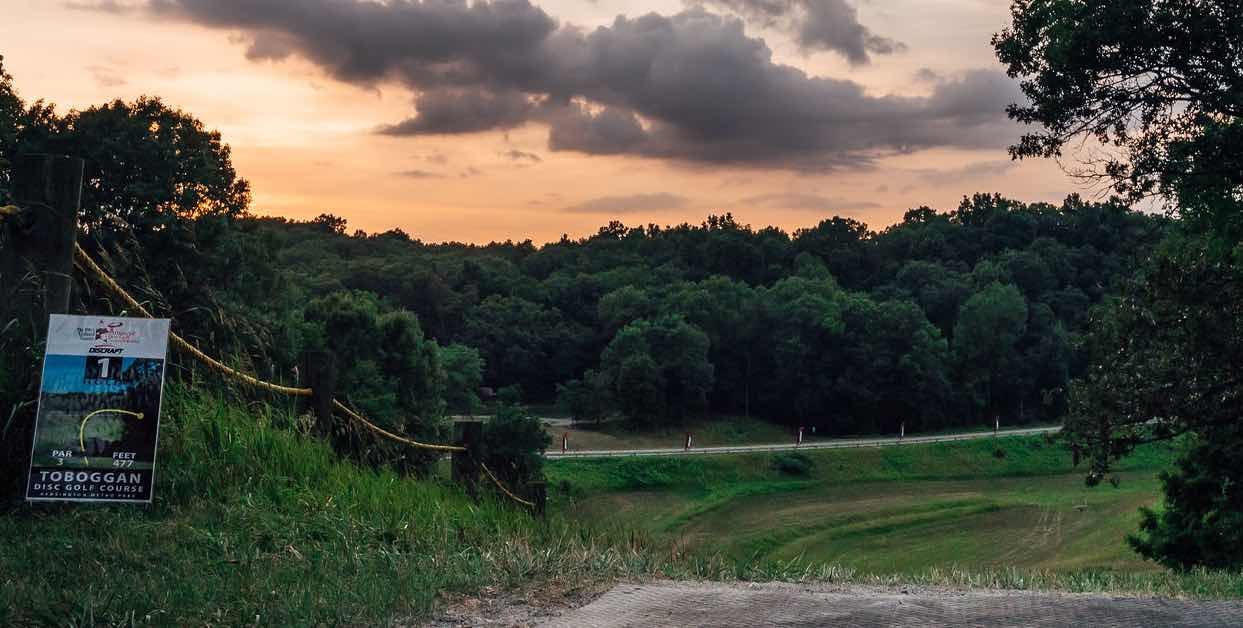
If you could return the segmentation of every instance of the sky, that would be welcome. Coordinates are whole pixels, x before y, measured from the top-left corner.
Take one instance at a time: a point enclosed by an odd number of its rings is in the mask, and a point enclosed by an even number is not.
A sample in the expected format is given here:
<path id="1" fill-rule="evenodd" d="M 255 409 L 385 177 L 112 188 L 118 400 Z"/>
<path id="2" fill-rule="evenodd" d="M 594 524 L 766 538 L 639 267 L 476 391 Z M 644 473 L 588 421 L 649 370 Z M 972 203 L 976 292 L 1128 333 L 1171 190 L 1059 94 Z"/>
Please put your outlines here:
<path id="1" fill-rule="evenodd" d="M 46 99 L 63 110 L 154 94 L 223 133 L 239 173 L 252 183 L 254 213 L 304 219 L 328 212 L 348 218 L 350 228 L 376 232 L 397 228 L 426 242 L 546 241 L 588 235 L 615 218 L 629 224 L 700 222 L 708 215 L 730 212 L 742 223 L 796 230 L 837 214 L 882 229 L 916 206 L 953 210 L 964 195 L 991 191 L 1027 201 L 1059 201 L 1071 192 L 1089 193 L 1049 161 L 1012 162 L 1005 150 L 1023 130 L 1005 117 L 1004 107 L 1023 97 L 993 55 L 989 38 L 1007 25 L 1008 3 L 996 0 L 391 0 L 0 0 L 0 55 L 25 100 Z"/>

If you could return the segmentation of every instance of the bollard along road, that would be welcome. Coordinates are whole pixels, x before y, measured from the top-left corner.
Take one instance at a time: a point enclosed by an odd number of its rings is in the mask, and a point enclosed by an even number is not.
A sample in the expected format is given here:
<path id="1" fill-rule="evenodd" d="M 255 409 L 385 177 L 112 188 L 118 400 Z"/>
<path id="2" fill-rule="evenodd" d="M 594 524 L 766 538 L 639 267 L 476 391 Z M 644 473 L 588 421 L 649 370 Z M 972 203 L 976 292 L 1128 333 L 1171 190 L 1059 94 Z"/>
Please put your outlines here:
<path id="1" fill-rule="evenodd" d="M 791 443 L 702 447 L 610 450 L 570 450 L 563 453 L 559 450 L 549 450 L 544 455 L 550 459 L 650 456 L 702 455 L 723 454 L 756 453 L 851 448 L 880 447 L 962 441 L 1057 433 L 1061 430 L 1060 426 L 1004 430 L 920 436 L 862 438 L 852 439 L 829 439 L 799 444 Z"/>

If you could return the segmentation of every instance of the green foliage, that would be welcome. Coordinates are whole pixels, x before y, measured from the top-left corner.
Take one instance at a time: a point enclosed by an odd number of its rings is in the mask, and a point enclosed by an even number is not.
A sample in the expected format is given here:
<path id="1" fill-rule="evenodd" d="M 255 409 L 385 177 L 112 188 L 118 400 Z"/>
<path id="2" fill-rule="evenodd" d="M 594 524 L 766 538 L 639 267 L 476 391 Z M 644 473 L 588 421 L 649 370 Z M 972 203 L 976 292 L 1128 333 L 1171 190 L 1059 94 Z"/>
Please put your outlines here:
<path id="1" fill-rule="evenodd" d="M 774 470 L 783 475 L 796 476 L 809 476 L 814 466 L 814 462 L 804 454 L 796 453 L 783 453 L 774 455 L 772 462 L 772 466 Z"/>
<path id="2" fill-rule="evenodd" d="M 1030 104 L 1010 108 L 1012 118 L 1041 127 L 1010 149 L 1015 156 L 1059 156 L 1067 142 L 1088 139 L 1117 148 L 1095 173 L 1132 199 L 1159 192 L 1181 219 L 1118 297 L 1093 308 L 1091 331 L 1082 344 L 1088 367 L 1072 388 L 1066 435 L 1090 460 L 1088 483 L 1101 482 L 1118 460 L 1142 444 L 1189 434 L 1197 443 L 1163 479 L 1167 503 L 1161 511 L 1146 511 L 1134 546 L 1145 555 L 1164 564 L 1185 569 L 1193 565 L 1238 566 L 1243 563 L 1243 545 L 1236 534 L 1243 506 L 1231 493 L 1238 465 L 1230 453 L 1242 447 L 1238 409 L 1243 393 L 1236 366 L 1242 362 L 1243 232 L 1241 122 L 1239 52 L 1243 39 L 1243 14 L 1237 2 L 1222 0 L 1174 0 L 1163 2 L 1082 2 L 1057 0 L 1013 3 L 1013 24 L 993 40 L 999 57 L 1022 82 Z"/>
<path id="3" fill-rule="evenodd" d="M 1010 391 L 1003 390 L 1004 384 L 1014 380 L 1005 376 L 1029 366 L 1020 363 L 1016 346 L 1026 329 L 1028 314 L 1027 303 L 1019 290 L 1011 285 L 1003 285 L 995 281 L 981 291 L 975 294 L 963 304 L 954 332 L 954 348 L 957 361 L 966 374 L 966 380 L 971 385 L 976 403 L 987 413 L 998 410 L 995 400 Z"/>
<path id="4" fill-rule="evenodd" d="M 1091 173 L 1111 181 L 1119 192 L 1138 198 L 1158 190 L 1173 198 L 1186 191 L 1187 184 L 1217 186 L 1224 182 L 1236 187 L 1243 183 L 1236 138 L 1242 109 L 1238 95 L 1243 85 L 1239 47 L 1243 39 L 1243 14 L 1234 0 L 1109 0 L 1089 3 L 1075 0 L 1018 0 L 1011 5 L 1012 24 L 993 38 L 993 47 L 1010 75 L 1019 79 L 1028 104 L 1010 106 L 1011 118 L 1038 126 L 1010 150 L 1017 157 L 1058 157 L 1069 142 L 1085 137 L 1117 148 L 1116 154 L 1094 165 Z M 1217 130 L 1207 133 L 1197 131 L 1207 125 Z"/>
<path id="5" fill-rule="evenodd" d="M 574 422 L 583 421 L 593 421 L 598 423 L 608 415 L 610 394 L 608 382 L 593 370 L 587 370 L 580 379 L 573 379 L 557 386 L 558 395 L 557 402 L 561 409 L 571 417 Z"/>
<path id="6" fill-rule="evenodd" d="M 383 428 L 430 442 L 444 442 L 448 437 L 448 427 L 444 419 L 443 394 L 445 379 L 437 345 L 424 337 L 416 315 L 402 311 L 382 312 L 378 301 L 371 293 L 353 291 L 334 293 L 312 302 L 305 313 L 311 336 L 310 348 L 331 352 L 339 363 L 338 388 L 346 399 Z M 375 464 L 391 464 L 403 469 L 424 471 L 436 458 L 436 453 L 412 450 L 404 445 L 374 439 L 370 434 L 353 432 L 348 424 L 339 424 L 337 443 L 351 454 Z"/>
<path id="7" fill-rule="evenodd" d="M 444 398 L 449 411 L 472 414 L 479 410 L 481 402 L 478 396 L 478 391 L 482 384 L 484 361 L 478 349 L 459 344 L 451 344 L 440 348 L 439 357 L 445 375 Z"/>
<path id="8" fill-rule="evenodd" d="M 551 443 L 551 438 L 544 430 L 540 420 L 520 405 L 503 404 L 498 408 L 495 416 L 483 426 L 483 451 L 484 461 L 497 477 L 510 488 L 520 490 L 527 486 L 530 481 L 543 479 L 543 454 Z"/>
<path id="9" fill-rule="evenodd" d="M 707 395 L 712 386 L 713 368 L 708 359 L 708 338 L 703 332 L 675 314 L 652 320 L 639 320 L 621 329 L 601 355 L 601 376 L 605 377 L 613 396 L 624 416 L 636 424 L 648 424 L 667 416 L 680 420 L 706 407 Z"/>
<path id="10" fill-rule="evenodd" d="M 1173 471 L 1163 471 L 1160 476 L 1165 496 L 1165 505 L 1157 510 L 1143 508 L 1139 535 L 1128 537 L 1130 544 L 1142 555 L 1169 567 L 1184 570 L 1199 566 L 1215 569 L 1239 570 L 1243 565 L 1243 495 L 1237 488 L 1243 480 L 1243 453 L 1238 425 L 1232 425 L 1195 440 L 1178 460 Z"/>
<path id="11" fill-rule="evenodd" d="M 11 199 L 10 193 L 9 166 L 11 158 L 15 152 L 14 147 L 17 143 L 26 106 L 13 88 L 13 77 L 4 69 L 3 58 L 0 54 L 0 205 L 8 204 Z"/>
<path id="12" fill-rule="evenodd" d="M 456 486 L 430 479 L 417 480 L 341 461 L 328 447 L 302 432 L 298 418 L 262 404 L 246 403 L 172 384 L 166 391 L 155 499 L 152 507 L 17 508 L 0 515 L 0 624 L 7 626 L 47 625 L 245 625 L 257 622 L 275 625 L 377 625 L 424 622 L 444 595 L 473 595 L 492 587 L 514 589 L 564 579 L 587 583 L 614 578 L 642 578 L 669 564 L 668 553 L 644 535 L 567 522 L 554 513 L 542 522 L 498 498 L 474 502 Z"/>

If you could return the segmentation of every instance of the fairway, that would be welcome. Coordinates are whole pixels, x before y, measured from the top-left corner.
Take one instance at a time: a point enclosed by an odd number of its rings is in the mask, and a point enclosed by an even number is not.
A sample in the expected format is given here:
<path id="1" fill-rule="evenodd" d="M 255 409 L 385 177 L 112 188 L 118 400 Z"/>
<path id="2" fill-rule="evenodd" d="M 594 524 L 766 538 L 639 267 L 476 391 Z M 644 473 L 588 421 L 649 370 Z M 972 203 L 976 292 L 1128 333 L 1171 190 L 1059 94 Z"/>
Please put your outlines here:
<path id="1" fill-rule="evenodd" d="M 1073 470 L 1065 451 L 1038 436 L 1002 441 L 909 446 L 890 450 L 831 451 L 809 454 L 815 470 L 806 477 L 783 476 L 772 469 L 770 456 L 722 456 L 715 460 L 659 464 L 644 470 L 638 460 L 596 467 L 583 460 L 570 472 L 589 487 L 566 506 L 574 517 L 624 520 L 675 540 L 683 550 L 750 563 L 797 561 L 837 564 L 871 573 L 913 573 L 941 566 L 974 569 L 1017 568 L 1062 571 L 1105 569 L 1126 572 L 1157 571 L 1157 565 L 1142 560 L 1126 545 L 1125 536 L 1137 529 L 1139 508 L 1159 503 L 1159 486 L 1154 475 L 1171 452 L 1152 448 L 1118 475 L 1119 484 L 1086 488 L 1082 473 Z"/>
<path id="2" fill-rule="evenodd" d="M 806 559 L 843 564 L 872 572 L 908 572 L 948 563 L 970 568 L 1010 566 L 1049 569 L 1104 567 L 1132 570 L 1156 568 L 1135 556 L 1124 543 L 1125 534 L 1136 529 L 1139 507 L 1154 504 L 1158 491 L 1154 480 L 1131 481 L 1119 487 L 1085 488 L 1078 474 L 1047 477 L 952 481 L 879 482 L 848 486 L 823 486 L 792 493 L 740 497 L 691 520 L 676 531 L 690 542 L 703 547 L 715 546 L 738 558 Z"/>

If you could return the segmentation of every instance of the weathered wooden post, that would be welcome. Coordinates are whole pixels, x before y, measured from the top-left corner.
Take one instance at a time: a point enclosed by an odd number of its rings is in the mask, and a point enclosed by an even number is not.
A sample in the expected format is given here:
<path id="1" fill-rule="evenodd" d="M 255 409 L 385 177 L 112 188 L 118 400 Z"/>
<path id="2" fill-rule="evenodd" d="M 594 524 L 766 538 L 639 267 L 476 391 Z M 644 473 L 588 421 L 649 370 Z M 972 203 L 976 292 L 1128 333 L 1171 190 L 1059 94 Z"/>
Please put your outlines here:
<path id="1" fill-rule="evenodd" d="M 333 414 L 333 401 L 339 376 L 339 372 L 334 354 L 326 351 L 308 351 L 303 357 L 303 370 L 306 374 L 307 384 L 313 391 L 310 399 L 311 409 L 316 418 L 316 429 L 322 434 L 331 434 L 334 423 Z"/>
<path id="2" fill-rule="evenodd" d="M 455 435 L 455 444 L 466 450 L 452 452 L 452 478 L 454 482 L 464 484 L 469 495 L 473 498 L 477 497 L 480 472 L 479 459 L 481 455 L 480 446 L 482 442 L 482 422 L 475 420 L 467 420 L 454 423 Z"/>
<path id="3" fill-rule="evenodd" d="M 11 415 L 19 402 L 34 397 L 38 384 L 38 364 L 30 364 L 23 347 L 41 347 L 48 329 L 49 314 L 69 312 L 72 287 L 72 275 L 84 163 L 81 159 L 61 156 L 31 154 L 18 156 L 13 163 L 13 197 L 19 213 L 0 221 L 3 237 L 0 241 L 0 327 L 4 335 L 0 350 L 13 353 L 1 357 L 12 375 L 26 380 L 11 389 L 20 397 L 0 399 L 0 414 L 14 418 L 0 436 L 0 481 L 0 494 L 15 494 L 26 475 L 33 435 L 33 406 Z"/>
<path id="4" fill-rule="evenodd" d="M 84 162 L 77 158 L 37 154 L 17 156 L 13 165 L 14 200 L 21 213 L 6 221 L 6 251 L 0 252 L 3 262 L 0 272 L 0 312 L 5 323 L 16 317 L 29 324 L 41 338 L 46 331 L 48 314 L 69 312 L 73 265 Z M 39 290 L 23 290 L 28 279 L 37 279 Z"/>
<path id="5" fill-rule="evenodd" d="M 542 518 L 545 516 L 546 503 L 547 499 L 547 488 L 546 481 L 542 480 L 538 480 L 530 483 L 532 500 L 536 515 Z"/>

